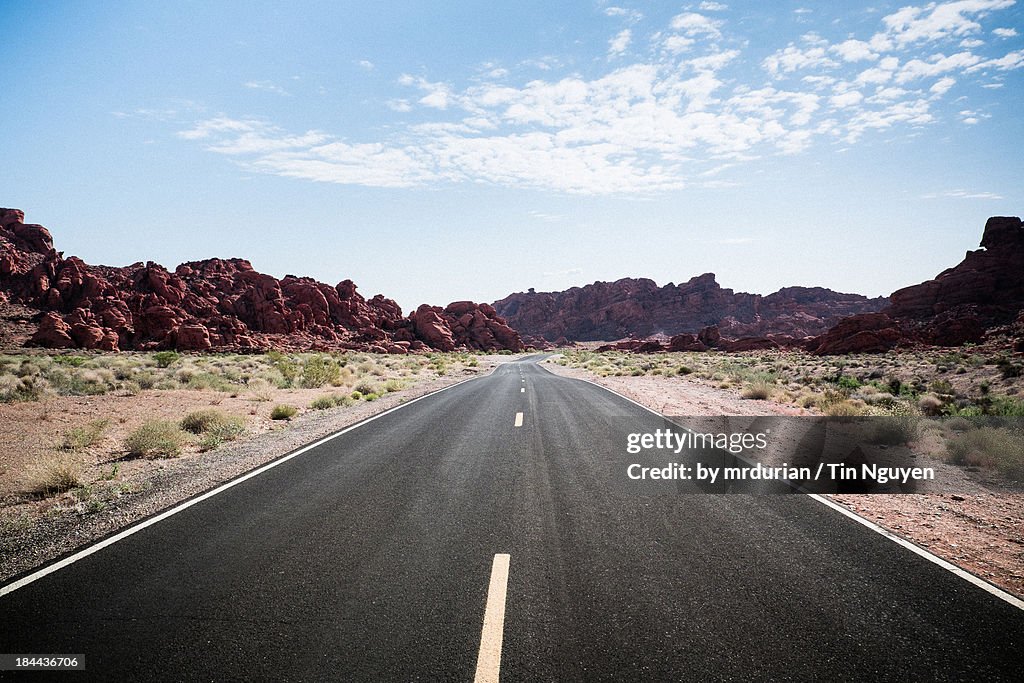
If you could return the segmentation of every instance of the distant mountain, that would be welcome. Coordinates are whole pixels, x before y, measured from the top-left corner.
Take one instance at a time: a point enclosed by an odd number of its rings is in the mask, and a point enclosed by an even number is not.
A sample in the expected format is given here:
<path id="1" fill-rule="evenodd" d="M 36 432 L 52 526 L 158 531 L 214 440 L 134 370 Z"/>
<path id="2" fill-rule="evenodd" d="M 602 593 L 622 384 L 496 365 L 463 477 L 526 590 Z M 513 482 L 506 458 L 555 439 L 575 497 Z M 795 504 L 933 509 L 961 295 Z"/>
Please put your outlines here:
<path id="1" fill-rule="evenodd" d="M 660 287 L 653 280 L 625 278 L 612 282 L 599 282 L 558 292 L 530 292 L 513 294 L 492 304 L 498 314 L 524 336 L 542 338 L 550 342 L 564 338 L 571 341 L 608 341 L 624 338 L 699 332 L 704 327 L 717 326 L 724 337 L 783 337 L 798 339 L 819 335 L 846 316 L 878 311 L 889 302 L 885 297 L 869 298 L 860 295 L 840 293 L 824 288 L 788 287 L 766 296 L 737 292 L 720 286 L 711 272 L 677 285 L 670 283 Z"/>
<path id="2" fill-rule="evenodd" d="M 12 308 L 11 326 L 36 326 L 26 343 L 41 347 L 113 350 L 172 348 L 181 350 L 252 349 L 318 350 L 351 349 L 396 353 L 427 349 L 522 350 L 520 336 L 486 304 L 455 302 L 444 308 L 423 305 L 406 318 L 395 301 L 379 295 L 366 300 L 349 279 L 332 286 L 304 277 L 287 276 L 281 280 L 258 272 L 244 259 L 211 259 L 181 264 L 172 272 L 153 262 L 122 267 L 94 266 L 56 251 L 49 231 L 41 225 L 24 224 L 24 213 L 15 209 L 0 209 L 0 306 Z M 26 334 L 0 334 L 0 339 L 22 339 Z"/>

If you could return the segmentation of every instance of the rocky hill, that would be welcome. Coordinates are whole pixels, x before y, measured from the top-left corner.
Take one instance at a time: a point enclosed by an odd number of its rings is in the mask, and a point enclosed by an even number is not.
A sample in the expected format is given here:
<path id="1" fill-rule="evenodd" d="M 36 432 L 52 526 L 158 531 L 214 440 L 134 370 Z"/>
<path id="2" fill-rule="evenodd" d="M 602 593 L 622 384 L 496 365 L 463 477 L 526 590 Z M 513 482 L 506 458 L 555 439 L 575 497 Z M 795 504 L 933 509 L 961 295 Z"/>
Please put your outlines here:
<path id="1" fill-rule="evenodd" d="M 671 336 L 683 333 L 696 333 L 707 326 L 717 326 L 724 338 L 777 337 L 792 340 L 819 335 L 846 316 L 878 311 L 888 303 L 887 299 L 840 293 L 824 288 L 787 287 L 767 296 L 736 292 L 718 285 L 714 274 L 708 273 L 678 285 L 670 283 L 660 287 L 650 279 L 623 279 L 613 282 L 600 282 L 559 292 L 538 292 L 516 293 L 494 303 L 494 309 L 524 336 L 542 338 L 551 342 L 564 338 L 571 341 L 613 340 L 628 337 Z"/>
<path id="2" fill-rule="evenodd" d="M 443 308 L 424 305 L 406 317 L 394 301 L 378 295 L 366 300 L 349 279 L 332 286 L 304 277 L 287 276 L 281 280 L 255 271 L 249 262 L 241 259 L 211 259 L 179 265 L 173 272 L 153 262 L 122 267 L 94 266 L 56 251 L 49 231 L 41 225 L 24 224 L 24 213 L 15 209 L 0 209 L 0 304 L 17 313 L 17 322 L 35 327 L 26 343 L 42 347 L 114 350 L 173 348 L 181 350 L 238 349 L 352 349 L 396 353 L 427 349 L 521 350 L 523 346 L 518 334 L 489 305 L 458 301 Z M 25 311 L 37 311 L 27 321 Z"/>
<path id="3" fill-rule="evenodd" d="M 944 271 L 931 280 L 896 291 L 890 297 L 891 304 L 876 314 L 852 316 L 813 341 L 808 347 L 818 354 L 834 354 L 852 352 L 881 352 L 897 346 L 918 343 L 942 346 L 958 346 L 968 342 L 978 343 L 994 336 L 1003 336 L 1015 343 L 1018 351 L 1024 350 L 1024 227 L 1019 217 L 992 217 L 987 221 L 979 249 L 967 252 L 961 263 Z"/>

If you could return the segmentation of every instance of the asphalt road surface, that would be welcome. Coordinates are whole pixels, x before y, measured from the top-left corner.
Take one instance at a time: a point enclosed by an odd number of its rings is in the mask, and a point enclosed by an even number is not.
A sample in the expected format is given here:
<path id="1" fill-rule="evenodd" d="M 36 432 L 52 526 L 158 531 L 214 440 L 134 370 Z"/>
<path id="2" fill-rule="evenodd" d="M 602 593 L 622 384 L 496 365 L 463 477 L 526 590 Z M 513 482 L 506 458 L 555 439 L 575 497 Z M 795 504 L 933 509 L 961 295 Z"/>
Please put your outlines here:
<path id="1" fill-rule="evenodd" d="M 204 680 L 473 681 L 496 554 L 509 555 L 499 672 L 503 681 L 646 680 L 925 680 L 1020 681 L 1024 664 L 1024 612 L 804 495 L 646 495 L 630 491 L 607 464 L 623 446 L 620 433 L 626 422 L 639 430 L 662 426 L 656 416 L 594 385 L 551 375 L 532 358 L 500 366 L 492 375 L 460 384 L 380 417 L 0 598 L 0 653 L 84 653 L 86 670 L 61 674 L 69 680 Z M 9 680 L 32 678 L 22 672 L 1 672 Z"/>

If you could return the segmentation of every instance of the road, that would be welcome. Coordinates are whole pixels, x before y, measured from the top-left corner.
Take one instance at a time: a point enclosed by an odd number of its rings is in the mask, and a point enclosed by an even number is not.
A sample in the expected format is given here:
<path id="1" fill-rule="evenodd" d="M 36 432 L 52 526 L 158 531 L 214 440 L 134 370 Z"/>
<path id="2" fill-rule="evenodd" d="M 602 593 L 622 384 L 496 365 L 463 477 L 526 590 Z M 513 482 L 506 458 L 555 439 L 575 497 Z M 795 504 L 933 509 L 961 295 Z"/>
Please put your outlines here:
<path id="1" fill-rule="evenodd" d="M 553 375 L 529 357 L 388 413 L 0 598 L 0 653 L 83 653 L 87 670 L 65 674 L 69 680 L 208 680 L 473 681 L 495 554 L 510 556 L 499 672 L 503 681 L 648 680 L 1019 680 L 1024 658 L 1024 612 L 804 495 L 641 495 L 614 481 L 608 462 L 622 447 L 621 424 L 643 429 L 661 427 L 658 417 L 592 384 Z"/>

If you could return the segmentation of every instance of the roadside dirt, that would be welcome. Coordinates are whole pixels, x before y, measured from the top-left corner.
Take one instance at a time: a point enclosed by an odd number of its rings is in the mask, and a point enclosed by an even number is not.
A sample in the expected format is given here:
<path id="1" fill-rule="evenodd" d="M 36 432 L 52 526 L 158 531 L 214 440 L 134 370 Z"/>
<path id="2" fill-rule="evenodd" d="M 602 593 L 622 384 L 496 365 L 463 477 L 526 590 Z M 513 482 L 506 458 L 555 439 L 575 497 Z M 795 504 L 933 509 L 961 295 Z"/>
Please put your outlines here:
<path id="1" fill-rule="evenodd" d="M 961 478 L 954 486 L 958 494 L 834 495 L 832 499 L 860 515 L 948 561 L 1018 596 L 1024 597 L 1024 494 L 988 477 L 936 462 L 945 471 Z M 588 380 L 609 388 L 665 415 L 675 416 L 762 415 L 811 415 L 811 411 L 765 400 L 742 399 L 738 389 L 719 389 L 708 381 L 693 377 L 629 376 L 602 377 L 579 368 L 568 368 L 547 361 L 543 366 L 555 374 Z"/>

